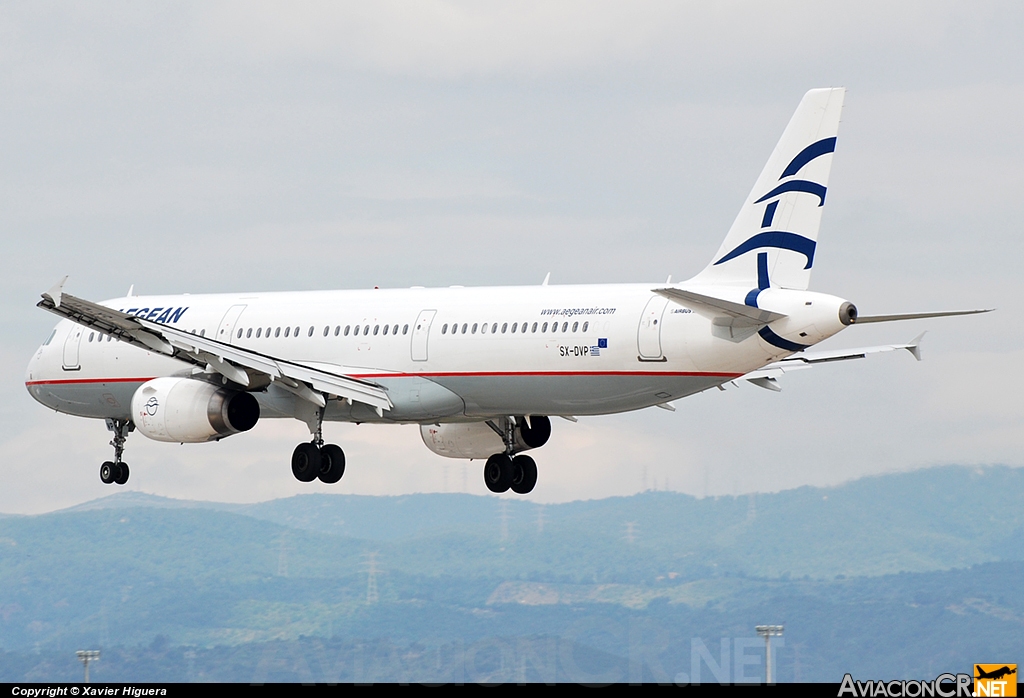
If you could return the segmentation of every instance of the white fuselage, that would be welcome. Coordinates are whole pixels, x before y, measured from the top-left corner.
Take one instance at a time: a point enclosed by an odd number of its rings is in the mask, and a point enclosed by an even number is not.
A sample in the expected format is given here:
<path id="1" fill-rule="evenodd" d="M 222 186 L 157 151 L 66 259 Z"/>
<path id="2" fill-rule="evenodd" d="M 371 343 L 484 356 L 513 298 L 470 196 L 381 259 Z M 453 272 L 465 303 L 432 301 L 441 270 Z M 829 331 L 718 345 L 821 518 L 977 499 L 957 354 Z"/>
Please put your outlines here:
<path id="1" fill-rule="evenodd" d="M 690 395 L 727 382 L 793 352 L 754 334 L 728 337 L 709 317 L 652 292 L 658 284 L 412 289 L 128 297 L 106 301 L 102 305 L 247 349 L 375 383 L 386 389 L 394 407 L 380 415 L 367 405 L 331 400 L 323 418 L 334 421 L 435 423 L 484 420 L 499 415 L 594 415 L 636 410 Z M 145 382 L 160 376 L 188 376 L 199 368 L 123 343 L 64 319 L 29 363 L 25 385 L 36 400 L 58 411 L 94 418 L 129 419 L 132 394 Z M 781 341 L 810 346 L 844 328 L 836 311 L 842 299 L 815 293 L 768 288 L 759 295 L 758 306 L 787 314 L 770 327 Z M 273 384 L 256 394 L 264 417 L 297 417 L 296 396 Z M 736 286 L 700 290 L 741 303 L 749 289 Z"/>

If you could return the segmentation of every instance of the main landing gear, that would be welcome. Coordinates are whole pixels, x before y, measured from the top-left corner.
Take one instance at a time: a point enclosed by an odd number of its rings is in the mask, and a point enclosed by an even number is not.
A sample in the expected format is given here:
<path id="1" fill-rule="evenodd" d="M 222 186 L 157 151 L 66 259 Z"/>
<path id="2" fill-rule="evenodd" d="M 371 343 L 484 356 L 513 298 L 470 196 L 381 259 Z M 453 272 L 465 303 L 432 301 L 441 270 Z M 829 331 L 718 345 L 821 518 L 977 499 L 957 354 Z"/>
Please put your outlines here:
<path id="1" fill-rule="evenodd" d="M 323 410 L 321 410 L 315 434 L 312 442 L 299 444 L 294 450 L 291 461 L 292 472 L 296 479 L 302 482 L 311 482 L 317 479 L 326 484 L 333 484 L 338 482 L 343 476 L 345 469 L 345 454 L 339 446 L 332 444 L 325 444 L 322 435 L 322 424 Z"/>
<path id="2" fill-rule="evenodd" d="M 134 425 L 129 420 L 113 419 L 106 419 L 107 428 L 115 435 L 109 445 L 114 446 L 114 461 L 105 461 L 100 468 L 100 479 L 105 484 L 115 483 L 123 486 L 128 481 L 130 472 L 128 464 L 123 462 L 122 458 L 127 434 L 134 430 Z"/>
<path id="3" fill-rule="evenodd" d="M 486 423 L 501 436 L 506 446 L 506 452 L 494 454 L 487 459 L 483 473 L 485 483 L 489 490 L 496 493 L 502 493 L 510 489 L 517 494 L 527 494 L 533 490 L 537 481 L 537 467 L 533 458 L 525 454 L 514 455 L 516 425 L 513 417 L 504 420 L 505 431 L 498 428 L 492 420 Z"/>
<path id="4" fill-rule="evenodd" d="M 537 481 L 537 467 L 535 462 L 530 456 L 521 454 L 515 456 L 505 453 L 499 453 L 489 457 L 484 467 L 484 480 L 489 490 L 496 493 L 501 493 L 510 489 L 518 494 L 526 494 L 532 491 Z"/>

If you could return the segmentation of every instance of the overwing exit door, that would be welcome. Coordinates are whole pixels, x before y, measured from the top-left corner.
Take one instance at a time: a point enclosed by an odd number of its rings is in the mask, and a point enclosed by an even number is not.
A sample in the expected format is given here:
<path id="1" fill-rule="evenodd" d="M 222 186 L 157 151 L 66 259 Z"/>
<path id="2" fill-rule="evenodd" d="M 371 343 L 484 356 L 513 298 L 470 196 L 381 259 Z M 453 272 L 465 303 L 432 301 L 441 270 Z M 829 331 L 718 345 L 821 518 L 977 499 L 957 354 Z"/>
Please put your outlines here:
<path id="1" fill-rule="evenodd" d="M 225 314 L 219 326 L 215 340 L 228 344 L 233 344 L 233 335 L 235 326 L 241 314 L 247 306 L 243 304 L 231 306 Z"/>

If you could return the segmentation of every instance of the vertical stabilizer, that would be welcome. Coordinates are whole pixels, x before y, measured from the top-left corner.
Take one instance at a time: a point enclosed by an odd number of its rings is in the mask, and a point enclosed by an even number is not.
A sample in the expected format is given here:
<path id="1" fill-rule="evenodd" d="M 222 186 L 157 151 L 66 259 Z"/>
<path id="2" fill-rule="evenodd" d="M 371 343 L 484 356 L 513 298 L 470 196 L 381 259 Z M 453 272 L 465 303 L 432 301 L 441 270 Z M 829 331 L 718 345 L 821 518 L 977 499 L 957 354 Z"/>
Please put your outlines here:
<path id="1" fill-rule="evenodd" d="M 814 89 L 805 94 L 720 248 L 708 266 L 691 281 L 698 283 L 744 285 L 761 288 L 769 282 L 771 286 L 803 290 L 807 288 L 814 257 L 845 90 L 841 88 Z"/>

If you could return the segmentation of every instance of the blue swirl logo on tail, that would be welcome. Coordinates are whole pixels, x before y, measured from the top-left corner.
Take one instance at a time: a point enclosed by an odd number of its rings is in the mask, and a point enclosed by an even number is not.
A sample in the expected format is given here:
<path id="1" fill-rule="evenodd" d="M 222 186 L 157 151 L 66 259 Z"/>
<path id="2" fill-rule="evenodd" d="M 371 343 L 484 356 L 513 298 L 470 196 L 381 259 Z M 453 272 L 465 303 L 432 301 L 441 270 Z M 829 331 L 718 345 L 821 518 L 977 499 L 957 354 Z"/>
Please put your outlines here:
<path id="1" fill-rule="evenodd" d="M 757 248 L 770 247 L 791 250 L 805 255 L 807 260 L 804 269 L 811 268 L 816 246 L 816 242 L 807 238 L 794 233 L 779 231 L 771 231 L 757 234 L 745 241 L 714 263 L 720 264 Z"/>
<path id="2" fill-rule="evenodd" d="M 802 235 L 790 232 L 769 230 L 752 236 L 716 261 L 713 265 L 718 265 L 755 249 L 769 247 L 794 251 L 807 257 L 804 269 L 811 269 L 817 242 Z M 761 228 L 770 228 L 778 205 L 777 197 L 790 192 L 798 192 L 807 193 L 818 197 L 818 207 L 824 205 L 827 188 L 821 184 L 801 179 L 792 179 L 780 184 L 754 202 L 758 204 L 773 199 L 766 207 L 762 220 Z M 779 181 L 794 176 L 808 163 L 819 157 L 834 152 L 836 143 L 835 136 L 814 142 L 805 148 L 790 161 L 783 171 Z"/>

